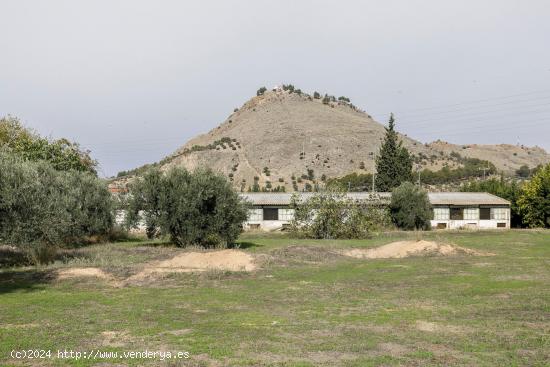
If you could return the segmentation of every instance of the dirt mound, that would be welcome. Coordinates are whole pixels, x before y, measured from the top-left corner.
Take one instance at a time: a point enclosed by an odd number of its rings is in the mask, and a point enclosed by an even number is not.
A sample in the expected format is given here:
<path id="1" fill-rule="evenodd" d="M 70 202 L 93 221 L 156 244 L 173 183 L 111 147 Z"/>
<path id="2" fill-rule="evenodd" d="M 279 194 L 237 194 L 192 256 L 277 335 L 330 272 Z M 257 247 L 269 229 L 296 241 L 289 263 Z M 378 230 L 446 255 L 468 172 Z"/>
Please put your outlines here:
<path id="1" fill-rule="evenodd" d="M 190 252 L 178 255 L 170 259 L 150 264 L 142 271 L 127 279 L 127 281 L 138 281 L 147 278 L 156 273 L 181 273 L 202 272 L 210 270 L 229 271 L 252 271 L 256 269 L 253 256 L 241 251 L 229 249 L 209 252 Z"/>
<path id="2" fill-rule="evenodd" d="M 399 241 L 390 243 L 376 248 L 368 249 L 356 249 L 345 251 L 343 255 L 358 258 L 366 258 L 370 259 L 385 258 L 401 258 L 415 256 L 449 256 L 461 254 L 474 255 L 480 256 L 487 255 L 492 255 L 487 253 L 483 253 L 473 250 L 449 244 L 441 244 L 431 241 L 419 240 L 421 241 Z"/>
<path id="3" fill-rule="evenodd" d="M 57 279 L 64 279 L 84 277 L 93 277 L 103 279 L 111 279 L 112 277 L 108 274 L 102 271 L 101 269 L 92 267 L 88 267 L 86 268 L 73 268 L 61 269 L 57 271 Z"/>
<path id="4" fill-rule="evenodd" d="M 249 254 L 236 250 L 229 249 L 220 251 L 206 252 L 191 252 L 176 256 L 171 259 L 163 261 L 157 264 L 154 269 L 159 269 L 162 271 L 171 271 L 175 270 L 186 271 L 203 271 L 211 269 L 217 270 L 240 271 L 251 271 L 255 269 L 254 258 Z"/>

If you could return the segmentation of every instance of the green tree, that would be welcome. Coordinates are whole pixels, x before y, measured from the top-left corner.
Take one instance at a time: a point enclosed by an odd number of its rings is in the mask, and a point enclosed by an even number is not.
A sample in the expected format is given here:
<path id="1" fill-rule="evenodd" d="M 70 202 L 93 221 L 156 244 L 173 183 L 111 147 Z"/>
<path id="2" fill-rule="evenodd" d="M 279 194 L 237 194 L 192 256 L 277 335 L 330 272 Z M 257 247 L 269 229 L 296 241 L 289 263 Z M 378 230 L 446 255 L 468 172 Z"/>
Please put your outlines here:
<path id="1" fill-rule="evenodd" d="M 316 91 L 315 91 L 313 95 L 313 98 L 316 99 L 320 99 L 321 97 L 320 93 Z"/>
<path id="2" fill-rule="evenodd" d="M 432 209 L 426 191 L 420 187 L 409 182 L 404 182 L 399 187 L 395 188 L 392 192 L 391 200 L 389 208 L 391 217 L 394 224 L 399 228 L 407 230 L 412 230 L 419 229 L 426 230 L 430 229 L 430 220 L 432 216 Z"/>
<path id="3" fill-rule="evenodd" d="M 461 186 L 460 191 L 465 192 L 487 192 L 503 198 L 511 202 L 511 225 L 514 227 L 521 227 L 523 222 L 521 214 L 519 211 L 517 202 L 520 196 L 521 188 L 519 184 L 514 180 L 506 181 L 502 175 L 499 179 L 493 178 L 482 181 L 472 181 Z"/>
<path id="4" fill-rule="evenodd" d="M 127 225 L 132 226 L 142 220 L 145 227 L 147 238 L 153 238 L 160 235 L 161 205 L 161 198 L 164 194 L 164 184 L 162 174 L 159 168 L 153 167 L 146 172 L 142 177 L 131 184 L 129 188 L 132 197 L 128 204 L 126 219 Z"/>
<path id="5" fill-rule="evenodd" d="M 410 181 L 412 176 L 412 160 L 407 149 L 403 147 L 401 142 L 398 137 L 397 133 L 394 129 L 395 125 L 393 114 L 391 114 L 386 132 L 385 139 L 380 149 L 379 154 L 376 159 L 376 169 L 377 171 L 375 179 L 376 189 L 379 191 L 389 191 L 406 181 Z"/>
<path id="6" fill-rule="evenodd" d="M 328 179 L 327 183 L 327 187 L 332 188 L 337 188 L 341 190 L 354 192 L 361 191 L 372 191 L 372 173 L 358 174 L 354 172 L 348 175 L 338 178 L 332 178 Z"/>
<path id="7" fill-rule="evenodd" d="M 24 127 L 17 118 L 9 116 L 0 119 L 0 147 L 3 147 L 27 160 L 34 161 L 43 160 L 47 161 L 57 170 L 72 170 L 88 172 L 96 174 L 96 170 L 97 162 L 91 158 L 88 151 L 82 150 L 78 144 L 64 139 L 51 140 L 41 137 L 31 130 Z"/>
<path id="8" fill-rule="evenodd" d="M 525 183 L 522 187 L 520 196 L 518 200 L 518 209 L 522 216 L 523 222 L 527 227 L 534 228 L 539 227 L 546 228 L 550 228 L 550 164 L 548 164 L 540 169 L 536 173 L 529 182 Z"/>
<path id="9" fill-rule="evenodd" d="M 0 243 L 21 247 L 27 254 L 32 263 L 46 263 L 52 260 L 58 247 L 87 241 L 90 236 L 107 235 L 111 230 L 113 222 L 112 211 L 112 199 L 105 183 L 91 174 L 72 170 L 68 171 L 59 171 L 46 161 L 29 161 L 4 149 L 0 149 Z"/>
<path id="10" fill-rule="evenodd" d="M 528 178 L 531 174 L 531 169 L 526 165 L 522 165 L 517 171 L 516 169 L 516 174 L 520 177 L 524 178 Z"/>
<path id="11" fill-rule="evenodd" d="M 137 201 L 129 205 L 133 211 L 130 224 L 136 225 L 139 218 L 139 212 L 143 211 L 144 218 L 153 218 L 151 223 L 157 223 L 162 233 L 170 235 L 172 241 L 179 246 L 198 245 L 206 247 L 231 245 L 242 231 L 242 223 L 247 219 L 247 206 L 225 178 L 207 169 L 200 169 L 191 173 L 182 168 L 174 168 L 163 174 L 152 172 L 148 182 L 138 183 L 135 187 L 140 188 L 142 184 L 147 189 L 139 191 L 139 195 L 132 194 L 132 200 Z"/>
<path id="12" fill-rule="evenodd" d="M 361 213 L 346 197 L 345 194 L 335 191 L 328 191 L 315 194 L 303 202 L 299 201 L 298 196 L 294 195 L 291 200 L 291 208 L 295 209 L 295 214 L 291 224 L 292 231 L 298 234 L 311 238 L 325 239 L 346 238 L 365 238 L 368 234 L 368 226 L 366 222 L 362 220 Z M 342 219 L 347 217 L 347 221 Z"/>

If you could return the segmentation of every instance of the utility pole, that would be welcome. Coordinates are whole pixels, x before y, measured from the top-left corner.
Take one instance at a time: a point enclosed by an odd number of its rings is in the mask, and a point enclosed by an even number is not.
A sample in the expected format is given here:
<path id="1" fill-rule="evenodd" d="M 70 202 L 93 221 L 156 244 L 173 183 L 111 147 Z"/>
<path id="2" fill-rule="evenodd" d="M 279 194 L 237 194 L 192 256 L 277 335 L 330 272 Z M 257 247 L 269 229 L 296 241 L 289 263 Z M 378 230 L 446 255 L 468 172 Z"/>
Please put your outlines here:
<path id="1" fill-rule="evenodd" d="M 483 179 L 485 182 L 486 176 L 486 171 L 490 169 L 490 167 L 483 167 L 478 169 L 483 171 Z"/>

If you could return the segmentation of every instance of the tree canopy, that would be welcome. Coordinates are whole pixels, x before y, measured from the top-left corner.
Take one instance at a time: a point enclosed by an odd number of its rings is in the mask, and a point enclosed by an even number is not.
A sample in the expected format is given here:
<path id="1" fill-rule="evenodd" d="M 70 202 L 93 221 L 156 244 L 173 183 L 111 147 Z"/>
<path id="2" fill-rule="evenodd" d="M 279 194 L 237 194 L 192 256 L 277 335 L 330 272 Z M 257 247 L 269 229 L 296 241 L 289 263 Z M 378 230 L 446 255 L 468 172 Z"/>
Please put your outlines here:
<path id="1" fill-rule="evenodd" d="M 23 126 L 17 118 L 7 116 L 0 119 L 0 146 L 22 157 L 24 160 L 35 161 L 43 160 L 49 162 L 53 168 L 60 171 L 73 170 L 96 174 L 97 162 L 91 158 L 89 152 L 81 149 L 79 145 L 64 138 L 53 140 L 42 137 L 33 131 Z"/>
<path id="2" fill-rule="evenodd" d="M 548 164 L 540 169 L 539 169 L 529 182 L 525 183 L 522 187 L 520 196 L 517 202 L 519 211 L 522 216 L 523 221 L 526 226 L 533 228 L 537 227 L 550 228 L 550 164 Z"/>
<path id="3" fill-rule="evenodd" d="M 101 236 L 109 233 L 113 224 L 111 196 L 105 183 L 92 174 L 73 170 L 65 171 L 55 170 L 51 164 L 42 160 L 35 162 L 26 160 L 19 156 L 0 148 L 0 243 L 19 247 L 26 251 L 33 263 L 51 261 L 56 248 L 65 245 L 85 242 L 92 236 Z"/>
<path id="4" fill-rule="evenodd" d="M 140 219 L 140 211 L 144 215 L 148 233 L 152 234 L 158 229 L 160 233 L 169 235 L 174 243 L 179 246 L 198 245 L 205 247 L 220 246 L 227 246 L 234 242 L 242 230 L 242 223 L 247 219 L 247 206 L 225 178 L 208 169 L 201 169 L 191 172 L 183 168 L 173 168 L 165 173 L 157 169 L 153 169 L 142 178 L 138 179 L 130 188 L 131 199 L 129 204 L 130 212 L 128 216 L 128 223 L 135 226 Z"/>
<path id="5" fill-rule="evenodd" d="M 393 115 L 391 113 L 384 141 L 376 158 L 376 169 L 375 186 L 377 191 L 389 191 L 406 181 L 410 181 L 412 176 L 412 160 L 408 151 L 402 144 L 394 128 L 395 124 Z"/>
<path id="6" fill-rule="evenodd" d="M 426 230 L 430 229 L 430 220 L 432 216 L 432 208 L 426 191 L 420 187 L 409 182 L 404 182 L 399 187 L 395 188 L 392 192 L 391 202 L 389 207 L 391 217 L 395 225 L 399 228 L 407 230 L 421 229 Z"/>

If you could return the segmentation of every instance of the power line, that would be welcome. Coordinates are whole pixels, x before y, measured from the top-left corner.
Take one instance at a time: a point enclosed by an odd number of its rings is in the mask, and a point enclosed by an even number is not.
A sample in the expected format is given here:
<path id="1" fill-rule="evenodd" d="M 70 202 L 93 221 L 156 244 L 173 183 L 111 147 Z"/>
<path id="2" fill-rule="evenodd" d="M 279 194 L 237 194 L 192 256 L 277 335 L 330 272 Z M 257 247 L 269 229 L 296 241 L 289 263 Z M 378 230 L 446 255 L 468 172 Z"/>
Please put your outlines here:
<path id="1" fill-rule="evenodd" d="M 502 103 L 493 104 L 481 106 L 475 106 L 456 109 L 450 110 L 433 112 L 429 113 L 425 113 L 417 114 L 419 113 L 409 114 L 396 114 L 400 118 L 414 117 L 414 118 L 426 116 L 432 116 L 445 114 L 457 112 L 467 111 L 486 108 L 489 107 L 506 106 L 513 105 L 508 108 L 518 108 L 536 106 L 539 104 L 533 105 L 519 105 L 515 106 L 512 104 L 520 103 L 550 99 L 550 96 L 546 96 L 541 98 L 528 99 L 516 101 L 510 101 Z M 504 107 L 498 110 L 508 109 Z"/>
<path id="2" fill-rule="evenodd" d="M 476 131 L 482 131 L 486 128 L 489 128 L 491 131 L 496 132 L 501 131 L 516 130 L 527 127 L 549 126 L 550 121 L 550 117 L 544 117 L 546 118 L 535 119 L 523 124 L 514 126 L 506 126 L 494 127 L 502 123 L 494 124 L 484 124 L 475 128 L 478 130 L 467 130 L 462 127 L 457 127 L 449 129 L 441 130 L 437 130 L 425 129 L 424 131 L 434 134 L 440 134 L 453 135 L 453 133 L 460 133 L 462 132 L 471 134 Z M 462 134 L 455 134 L 458 135 L 464 135 Z"/>
<path id="3" fill-rule="evenodd" d="M 460 106 L 469 104 L 482 103 L 488 101 L 490 101 L 510 98 L 529 95 L 545 93 L 550 93 L 549 89 L 545 90 L 541 90 L 523 93 L 508 95 L 476 100 L 466 101 L 458 103 L 442 105 L 428 107 L 418 108 L 406 110 L 402 110 L 401 112 L 408 112 L 421 111 L 437 109 Z"/>
<path id="4" fill-rule="evenodd" d="M 436 121 L 440 122 L 455 121 L 477 121 L 470 119 L 479 116 L 483 117 L 487 115 L 491 118 L 505 118 L 510 116 L 523 115 L 545 113 L 550 113 L 550 108 L 541 108 L 543 109 L 530 110 L 522 111 L 510 112 L 503 114 L 491 115 L 491 113 L 495 113 L 500 111 L 488 111 L 484 113 L 471 114 L 465 115 L 461 115 L 452 117 L 440 118 L 427 119 L 412 121 L 408 121 L 406 120 L 402 122 L 402 126 L 407 126 L 411 127 L 420 126 L 430 125 L 430 122 Z M 550 103 L 546 105 L 550 106 Z"/>

